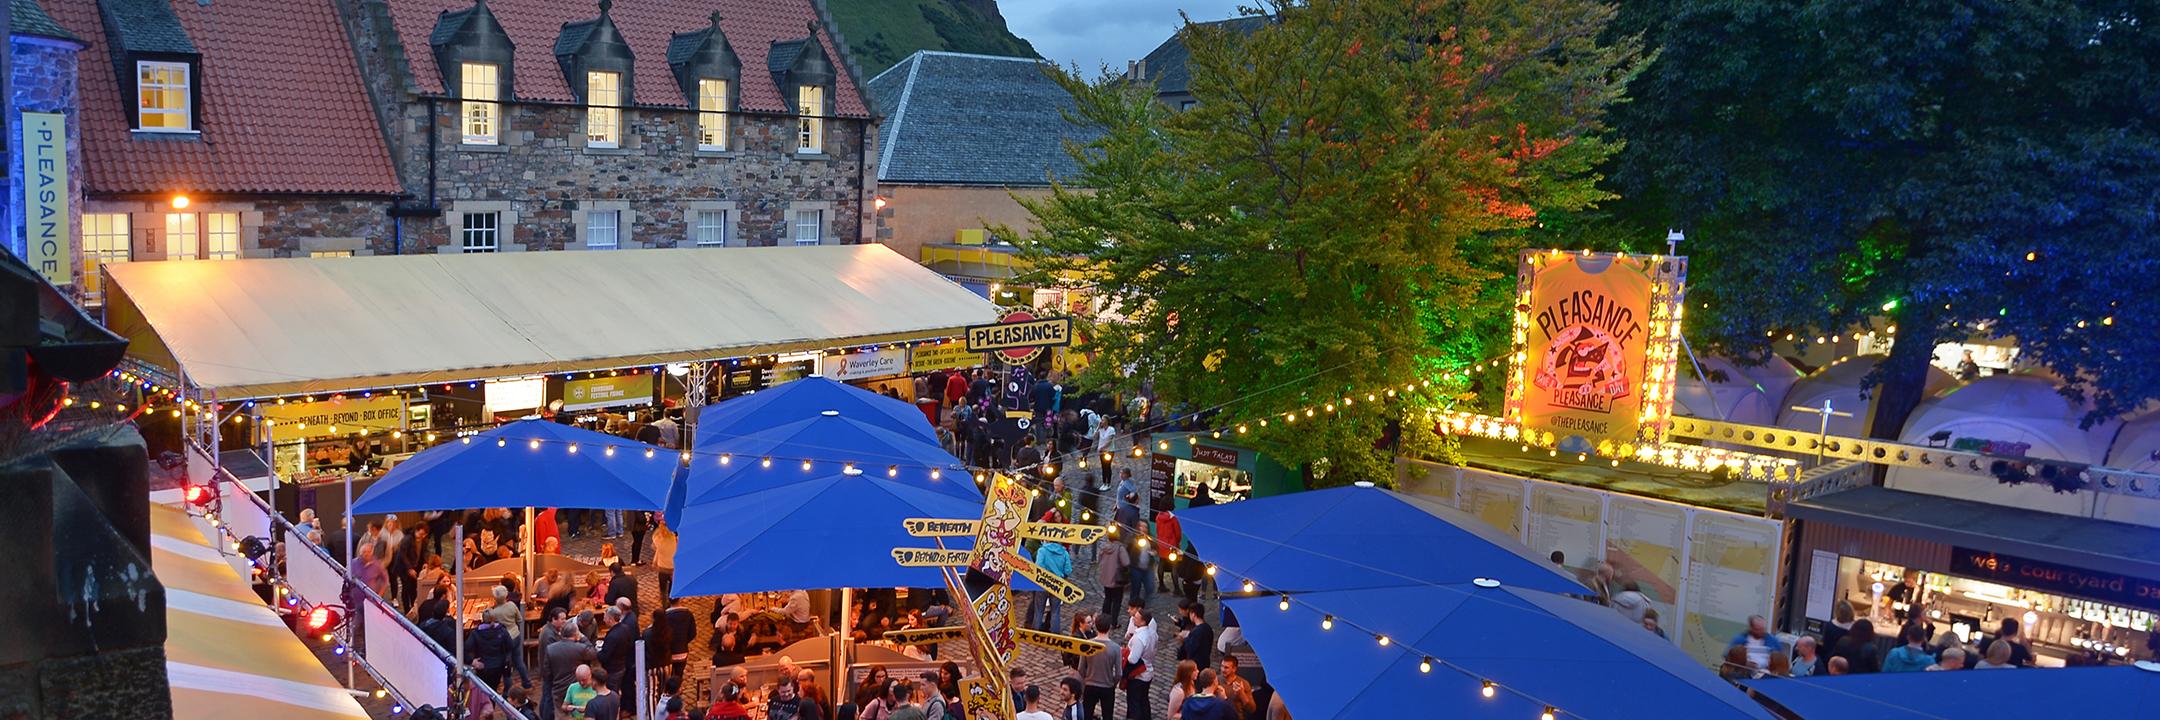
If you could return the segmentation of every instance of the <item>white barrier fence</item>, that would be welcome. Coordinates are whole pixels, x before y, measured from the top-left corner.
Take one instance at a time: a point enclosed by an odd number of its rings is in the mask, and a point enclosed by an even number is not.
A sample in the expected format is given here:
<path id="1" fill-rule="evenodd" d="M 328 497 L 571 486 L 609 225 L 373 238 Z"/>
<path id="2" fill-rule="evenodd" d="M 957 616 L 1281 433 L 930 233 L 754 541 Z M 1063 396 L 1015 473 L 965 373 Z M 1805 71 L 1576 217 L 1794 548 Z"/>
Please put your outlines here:
<path id="1" fill-rule="evenodd" d="M 446 666 L 429 639 L 410 632 L 397 612 L 372 597 L 363 602 L 364 655 L 386 685 L 397 688 L 408 703 L 448 707 L 450 694 Z"/>

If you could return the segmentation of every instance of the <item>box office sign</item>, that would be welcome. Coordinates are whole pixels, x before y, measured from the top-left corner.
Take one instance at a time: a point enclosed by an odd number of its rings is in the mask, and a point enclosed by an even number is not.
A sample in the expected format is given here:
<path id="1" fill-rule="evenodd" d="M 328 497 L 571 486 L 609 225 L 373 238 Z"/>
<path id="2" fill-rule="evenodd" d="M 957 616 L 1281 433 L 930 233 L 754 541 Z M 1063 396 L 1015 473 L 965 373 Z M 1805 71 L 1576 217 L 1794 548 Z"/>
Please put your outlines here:
<path id="1" fill-rule="evenodd" d="M 2029 589 L 2160 611 L 2160 580 L 2134 577 L 2085 569 L 1961 547 L 1953 547 L 1949 573 Z"/>
<path id="2" fill-rule="evenodd" d="M 1617 445 L 1661 441 L 1671 405 L 1684 268 L 1683 258 L 1621 254 L 1526 251 L 1523 255 L 1514 328 L 1515 353 L 1508 382 L 1508 412 L 1537 443 L 1550 446 L 1578 438 L 1577 451 L 1596 447 L 1601 454 L 1613 454 Z"/>
<path id="3" fill-rule="evenodd" d="M 820 374 L 831 379 L 844 381 L 898 375 L 907 372 L 907 351 L 904 347 L 893 346 L 876 349 L 822 357 Z"/>
<path id="4" fill-rule="evenodd" d="M 652 404 L 653 400 L 655 374 L 642 372 L 628 375 L 571 380 L 564 382 L 563 397 L 563 411 L 575 411 L 599 408 Z"/>
<path id="5" fill-rule="evenodd" d="M 374 397 L 348 397 L 323 401 L 280 404 L 258 403 L 260 414 L 268 424 L 273 441 L 303 440 L 346 435 L 364 431 L 372 433 L 406 429 L 408 416 L 404 398 L 386 394 Z"/>

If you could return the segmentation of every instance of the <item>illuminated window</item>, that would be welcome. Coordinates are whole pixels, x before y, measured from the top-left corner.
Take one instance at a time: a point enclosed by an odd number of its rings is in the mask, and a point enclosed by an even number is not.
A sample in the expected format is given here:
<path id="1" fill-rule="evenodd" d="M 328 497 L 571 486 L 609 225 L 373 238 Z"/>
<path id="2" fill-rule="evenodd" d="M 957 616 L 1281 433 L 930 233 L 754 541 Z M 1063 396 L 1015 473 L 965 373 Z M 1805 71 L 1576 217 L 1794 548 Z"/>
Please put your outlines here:
<path id="1" fill-rule="evenodd" d="M 620 146 L 620 73 L 602 72 L 588 72 L 587 87 L 587 135 L 588 147 L 613 148 Z"/>
<path id="2" fill-rule="evenodd" d="M 699 81 L 699 151 L 725 151 L 728 145 L 728 131 L 727 98 L 728 84 L 727 80 L 706 78 Z"/>
<path id="3" fill-rule="evenodd" d="M 350 250 L 340 250 L 336 251 L 311 251 L 308 256 L 312 258 L 347 257 L 354 257 L 354 252 Z"/>
<path id="4" fill-rule="evenodd" d="M 203 236 L 202 259 L 207 260 L 231 260 L 240 258 L 240 213 L 203 213 Z"/>
<path id="5" fill-rule="evenodd" d="M 102 264 L 123 263 L 132 260 L 131 248 L 130 215 L 123 213 L 83 213 L 82 218 L 82 285 L 86 301 L 93 304 L 101 302 L 102 296 L 101 278 L 97 268 Z"/>
<path id="6" fill-rule="evenodd" d="M 139 61 L 136 65 L 138 81 L 138 128 L 143 131 L 164 132 L 185 132 L 193 130 L 191 111 L 190 68 L 187 63 L 171 62 Z"/>
<path id="7" fill-rule="evenodd" d="M 613 210 L 595 210 L 587 212 L 587 230 L 586 245 L 588 249 L 613 249 L 619 247 L 620 237 L 620 212 Z"/>
<path id="8" fill-rule="evenodd" d="M 169 213 L 165 215 L 167 254 L 169 260 L 184 261 L 201 259 L 201 240 L 197 215 L 192 213 Z"/>
<path id="9" fill-rule="evenodd" d="M 808 153 L 820 153 L 823 149 L 824 87 L 806 86 L 798 86 L 798 110 L 799 116 L 798 151 Z"/>
<path id="10" fill-rule="evenodd" d="M 463 63 L 461 67 L 462 82 L 461 97 L 465 98 L 462 107 L 463 143 L 475 145 L 496 145 L 499 140 L 499 103 L 495 101 L 500 98 L 498 79 L 499 68 L 495 65 L 482 63 Z"/>
<path id="11" fill-rule="evenodd" d="M 728 241 L 727 222 L 727 210 L 703 210 L 696 213 L 695 240 L 697 246 L 726 246 Z"/>
<path id="12" fill-rule="evenodd" d="M 816 245 L 821 243 L 824 233 L 822 210 L 803 210 L 795 212 L 794 233 L 794 240 L 797 245 Z"/>

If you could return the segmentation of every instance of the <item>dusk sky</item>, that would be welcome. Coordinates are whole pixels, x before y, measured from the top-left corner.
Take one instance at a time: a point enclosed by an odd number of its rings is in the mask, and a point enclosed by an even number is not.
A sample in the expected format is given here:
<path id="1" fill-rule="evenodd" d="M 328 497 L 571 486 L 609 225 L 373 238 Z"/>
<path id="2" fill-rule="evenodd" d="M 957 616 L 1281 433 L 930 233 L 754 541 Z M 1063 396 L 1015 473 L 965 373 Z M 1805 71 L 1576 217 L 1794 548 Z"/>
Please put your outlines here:
<path id="1" fill-rule="evenodd" d="M 1138 60 L 1170 36 L 1183 24 L 1178 13 L 1183 9 L 1196 23 L 1237 17 L 1240 4 L 1253 4 L 1251 0 L 1052 0 L 1001 0 L 998 6 L 1013 33 L 1029 41 L 1046 58 L 1061 65 L 1078 64 L 1084 74 L 1091 74 L 1106 65 L 1121 73 L 1129 60 Z"/>

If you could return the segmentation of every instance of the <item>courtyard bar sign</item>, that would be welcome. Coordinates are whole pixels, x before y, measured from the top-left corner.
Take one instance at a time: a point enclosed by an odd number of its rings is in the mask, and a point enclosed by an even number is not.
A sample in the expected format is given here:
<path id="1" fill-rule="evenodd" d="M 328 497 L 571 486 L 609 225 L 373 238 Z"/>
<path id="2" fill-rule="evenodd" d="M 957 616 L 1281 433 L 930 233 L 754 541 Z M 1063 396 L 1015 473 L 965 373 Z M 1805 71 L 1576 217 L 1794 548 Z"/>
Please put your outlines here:
<path id="1" fill-rule="evenodd" d="M 72 252 L 66 148 L 65 118 L 62 114 L 23 112 L 22 117 L 23 180 L 25 199 L 26 250 L 28 263 L 51 284 L 62 285 L 71 283 Z"/>
<path id="2" fill-rule="evenodd" d="M 1672 399 L 1684 258 L 1543 250 L 1523 253 L 1514 326 L 1515 351 L 1507 387 L 1509 419 L 1519 423 L 1536 445 L 1559 446 L 1570 452 L 1626 453 L 1625 445 L 1662 443 Z"/>
<path id="3" fill-rule="evenodd" d="M 1005 316 L 999 323 L 966 327 L 965 345 L 967 352 L 994 352 L 995 358 L 1008 364 L 1023 364 L 1033 359 L 1046 348 L 1068 346 L 1072 341 L 1072 320 L 1068 317 L 1036 319 L 1029 311 L 1015 311 Z"/>
<path id="4" fill-rule="evenodd" d="M 2160 580 L 2148 579 L 2082 569 L 2069 566 L 1960 547 L 1953 547 L 1949 573 L 2025 588 L 2160 611 Z"/>

